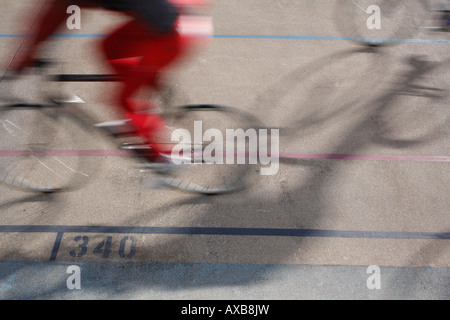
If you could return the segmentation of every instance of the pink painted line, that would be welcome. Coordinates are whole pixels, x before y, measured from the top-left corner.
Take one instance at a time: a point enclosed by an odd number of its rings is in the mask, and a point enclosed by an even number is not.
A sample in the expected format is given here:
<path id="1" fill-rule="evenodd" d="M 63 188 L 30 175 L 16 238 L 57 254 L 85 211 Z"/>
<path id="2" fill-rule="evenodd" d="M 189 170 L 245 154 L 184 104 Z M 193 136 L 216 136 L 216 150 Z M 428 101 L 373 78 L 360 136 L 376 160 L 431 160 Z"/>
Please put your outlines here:
<path id="1" fill-rule="evenodd" d="M 377 161 L 390 161 L 413 162 L 450 162 L 450 156 L 418 156 L 396 155 L 373 155 L 351 154 L 331 154 L 309 153 L 280 153 L 279 157 L 285 159 L 314 159 L 337 160 L 354 160 Z"/>
<path id="2" fill-rule="evenodd" d="M 450 156 L 419 156 L 397 155 L 374 155 L 352 154 L 298 153 L 279 153 L 279 159 L 293 159 L 332 160 L 349 160 L 372 161 L 389 161 L 412 162 L 450 162 Z M 0 150 L 0 156 L 28 156 L 32 155 L 39 156 L 129 156 L 134 154 L 131 151 L 121 150 L 40 150 L 36 151 L 22 150 Z"/>
<path id="3" fill-rule="evenodd" d="M 24 150 L 0 150 L 0 156 L 32 156 L 30 155 L 39 156 L 128 156 L 132 155 L 132 152 L 123 150 L 38 150 L 34 151 Z"/>

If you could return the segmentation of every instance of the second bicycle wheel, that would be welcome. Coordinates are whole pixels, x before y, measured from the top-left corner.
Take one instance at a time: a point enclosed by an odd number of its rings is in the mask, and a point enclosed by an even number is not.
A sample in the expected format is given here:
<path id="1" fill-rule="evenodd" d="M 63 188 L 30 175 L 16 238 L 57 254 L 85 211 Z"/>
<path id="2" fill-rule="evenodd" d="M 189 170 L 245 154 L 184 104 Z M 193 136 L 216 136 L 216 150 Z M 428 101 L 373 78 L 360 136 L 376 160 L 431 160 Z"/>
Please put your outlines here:
<path id="1" fill-rule="evenodd" d="M 256 175 L 258 168 L 255 145 L 260 126 L 257 120 L 249 114 L 229 107 L 214 105 L 189 105 L 170 110 L 164 116 L 169 126 L 171 135 L 169 143 L 173 146 L 172 159 L 177 166 L 170 175 L 162 177 L 162 182 L 174 188 L 189 192 L 205 194 L 223 194 L 238 191 L 248 186 Z"/>
<path id="2" fill-rule="evenodd" d="M 336 25 L 342 36 L 356 42 L 364 44 L 377 46 L 382 45 L 390 45 L 402 42 L 407 41 L 416 35 L 428 9 L 426 3 L 420 0 L 336 0 L 335 15 Z"/>
<path id="3" fill-rule="evenodd" d="M 92 177 L 93 172 L 98 170 L 93 164 L 92 153 L 87 150 L 81 150 L 79 142 L 85 137 L 86 130 L 81 130 L 79 126 L 67 116 L 60 107 L 25 104 L 17 104 L 0 107 L 0 181 L 12 187 L 27 191 L 49 193 L 63 191 L 78 188 Z"/>

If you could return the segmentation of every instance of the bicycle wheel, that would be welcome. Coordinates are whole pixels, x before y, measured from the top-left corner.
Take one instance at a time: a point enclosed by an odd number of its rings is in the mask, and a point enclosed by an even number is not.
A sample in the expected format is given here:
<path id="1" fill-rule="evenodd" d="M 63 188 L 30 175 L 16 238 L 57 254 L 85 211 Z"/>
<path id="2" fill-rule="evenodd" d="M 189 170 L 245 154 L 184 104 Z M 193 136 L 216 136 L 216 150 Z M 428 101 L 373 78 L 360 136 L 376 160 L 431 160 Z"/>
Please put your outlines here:
<path id="1" fill-rule="evenodd" d="M 188 192 L 213 195 L 235 192 L 248 186 L 255 178 L 258 167 L 256 159 L 251 159 L 256 155 L 249 152 L 255 151 L 252 139 L 261 127 L 258 121 L 249 114 L 229 107 L 214 105 L 188 105 L 173 109 L 164 115 L 171 132 L 170 142 L 174 148 L 172 154 L 172 161 L 178 166 L 169 175 L 165 175 L 160 179 L 165 185 Z"/>
<path id="2" fill-rule="evenodd" d="M 391 45 L 409 41 L 418 31 L 428 9 L 426 3 L 420 0 L 337 0 L 335 10 L 336 24 L 340 32 L 345 38 L 358 43 L 372 46 Z"/>
<path id="3" fill-rule="evenodd" d="M 0 181 L 12 187 L 31 192 L 51 193 L 75 189 L 87 182 L 92 175 L 93 169 L 89 151 L 79 149 L 79 142 L 84 132 L 74 121 L 65 115 L 62 108 L 28 104 L 15 104 L 0 107 Z"/>

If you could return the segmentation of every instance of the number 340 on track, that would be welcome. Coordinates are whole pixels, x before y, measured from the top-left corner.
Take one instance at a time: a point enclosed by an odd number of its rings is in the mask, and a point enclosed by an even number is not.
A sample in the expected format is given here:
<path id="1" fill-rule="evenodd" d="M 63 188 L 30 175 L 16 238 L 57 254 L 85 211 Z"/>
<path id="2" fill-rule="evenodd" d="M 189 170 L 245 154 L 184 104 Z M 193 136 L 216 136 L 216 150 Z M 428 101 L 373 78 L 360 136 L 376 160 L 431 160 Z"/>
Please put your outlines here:
<path id="1" fill-rule="evenodd" d="M 93 241 L 87 236 L 78 235 L 74 237 L 72 242 L 76 246 L 71 250 L 69 251 L 69 255 L 74 258 L 80 258 L 86 255 L 91 253 L 99 256 L 106 259 L 116 254 L 121 258 L 127 259 L 131 259 L 135 255 L 137 242 L 136 238 L 132 236 L 126 236 L 121 238 L 120 242 L 114 241 L 112 236 L 106 236 L 106 238 L 100 238 L 96 237 Z"/>

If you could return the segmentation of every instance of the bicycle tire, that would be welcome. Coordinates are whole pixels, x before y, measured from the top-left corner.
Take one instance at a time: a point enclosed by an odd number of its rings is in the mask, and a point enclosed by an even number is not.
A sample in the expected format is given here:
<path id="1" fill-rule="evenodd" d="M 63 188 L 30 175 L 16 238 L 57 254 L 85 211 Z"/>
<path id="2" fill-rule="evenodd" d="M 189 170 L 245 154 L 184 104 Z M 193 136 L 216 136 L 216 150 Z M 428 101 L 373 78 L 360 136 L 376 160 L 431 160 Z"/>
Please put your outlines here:
<path id="1" fill-rule="evenodd" d="M 43 193 L 53 193 L 77 189 L 89 181 L 93 174 L 92 158 L 87 150 L 81 150 L 78 141 L 82 138 L 79 132 L 86 132 L 85 128 L 81 129 L 60 107 L 23 103 L 21 104 L 13 104 L 0 107 L 0 163 L 0 182 L 16 189 L 32 192 Z"/>
<path id="2" fill-rule="evenodd" d="M 369 46 L 390 46 L 405 42 L 411 41 L 413 36 L 417 34 L 420 26 L 424 19 L 426 13 L 429 9 L 427 3 L 421 0 L 398 0 L 394 1 L 388 0 L 337 0 L 334 11 L 335 17 L 335 23 L 340 33 L 344 38 L 356 43 Z M 374 24 L 377 19 L 375 16 L 377 8 L 380 9 L 379 21 L 378 25 Z"/>
<path id="3" fill-rule="evenodd" d="M 178 163 L 179 167 L 168 175 L 164 174 L 159 180 L 166 186 L 191 193 L 214 195 L 236 192 L 250 186 L 254 179 L 259 168 L 258 164 L 250 163 L 247 152 L 243 160 L 243 154 L 236 154 L 234 150 L 226 150 L 227 154 L 233 153 L 233 162 L 229 162 L 224 151 L 220 156 L 220 150 L 225 151 L 218 138 L 220 133 L 225 138 L 228 130 L 241 130 L 246 133 L 248 129 L 258 130 L 262 126 L 255 117 L 245 112 L 231 107 L 219 105 L 200 105 L 187 105 L 174 108 L 170 108 L 171 112 L 163 114 L 165 119 L 172 130 L 171 135 L 182 130 L 190 135 L 191 143 L 188 148 L 191 152 L 187 163 Z M 214 138 L 214 143 L 210 140 L 201 142 L 195 141 L 195 121 L 201 121 L 203 133 L 210 129 L 214 129 L 217 134 Z M 206 160 L 206 148 L 216 148 L 217 161 Z M 195 158 L 201 152 L 202 158 L 200 162 Z M 249 141 L 244 141 L 245 147 L 247 149 Z M 237 150 L 238 141 L 236 137 L 236 146 Z M 180 149 L 182 142 L 178 142 Z"/>

